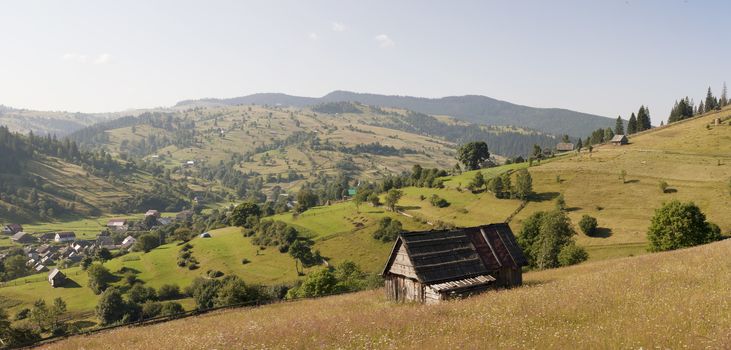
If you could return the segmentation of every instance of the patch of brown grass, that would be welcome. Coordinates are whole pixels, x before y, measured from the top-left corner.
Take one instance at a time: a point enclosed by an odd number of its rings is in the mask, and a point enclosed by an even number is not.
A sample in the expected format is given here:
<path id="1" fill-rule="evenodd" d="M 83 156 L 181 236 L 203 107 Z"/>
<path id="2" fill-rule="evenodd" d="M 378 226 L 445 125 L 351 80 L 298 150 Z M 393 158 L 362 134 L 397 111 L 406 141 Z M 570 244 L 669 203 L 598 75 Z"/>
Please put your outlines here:
<path id="1" fill-rule="evenodd" d="M 512 290 L 491 292 L 475 297 L 434 306 L 394 304 L 384 300 L 380 290 L 333 297 L 267 306 L 256 309 L 227 311 L 141 328 L 124 328 L 87 337 L 76 337 L 46 346 L 51 349 L 121 348 L 125 349 L 152 348 L 198 349 L 203 348 L 292 348 L 301 349 L 324 348 L 409 348 L 430 349 L 459 348 L 657 348 L 722 348 L 731 345 L 731 259 L 728 255 L 731 240 L 705 246 L 672 252 L 584 264 L 572 267 L 525 274 L 526 286 Z"/>

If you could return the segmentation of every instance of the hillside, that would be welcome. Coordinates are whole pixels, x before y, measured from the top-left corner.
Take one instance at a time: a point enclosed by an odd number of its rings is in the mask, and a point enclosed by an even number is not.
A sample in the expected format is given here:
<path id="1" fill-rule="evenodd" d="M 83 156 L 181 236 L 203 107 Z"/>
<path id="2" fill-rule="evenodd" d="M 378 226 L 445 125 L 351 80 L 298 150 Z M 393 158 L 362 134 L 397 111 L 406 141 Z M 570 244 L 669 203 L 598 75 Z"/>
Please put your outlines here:
<path id="1" fill-rule="evenodd" d="M 545 349 L 588 348 L 725 348 L 731 345 L 728 332 L 731 327 L 731 289 L 731 261 L 727 253 L 731 246 L 731 240 L 709 245 L 671 252 L 585 264 L 573 267 L 526 273 L 524 287 L 486 293 L 472 298 L 435 305 L 396 304 L 385 301 L 381 290 L 246 309 L 231 310 L 144 327 L 122 328 L 90 336 L 74 337 L 42 347 L 48 349 L 104 348 L 113 349 L 168 348 L 190 349 L 209 348 L 387 348 L 421 349 L 468 348 L 541 348 Z"/>
<path id="2" fill-rule="evenodd" d="M 180 101 L 176 107 L 194 106 L 258 104 L 291 106 L 300 107 L 311 106 L 323 103 L 345 101 L 361 103 L 374 106 L 400 108 L 433 115 L 447 115 L 466 122 L 490 125 L 508 125 L 525 127 L 556 135 L 568 134 L 574 136 L 586 135 L 599 128 L 614 127 L 614 119 L 557 108 L 538 108 L 518 105 L 484 96 L 473 95 L 444 97 L 435 99 L 404 96 L 393 96 L 373 94 L 357 93 L 346 91 L 334 91 L 324 96 L 317 98 L 293 96 L 279 93 L 260 94 L 224 99 L 207 99 Z"/>
<path id="3" fill-rule="evenodd" d="M 22 109 L 17 109 L 0 105 L 0 124 L 8 127 L 11 131 L 25 134 L 32 132 L 38 135 L 54 134 L 60 137 L 66 135 L 102 120 L 106 119 L 110 116 L 81 113 L 42 111 L 37 111 Z"/>

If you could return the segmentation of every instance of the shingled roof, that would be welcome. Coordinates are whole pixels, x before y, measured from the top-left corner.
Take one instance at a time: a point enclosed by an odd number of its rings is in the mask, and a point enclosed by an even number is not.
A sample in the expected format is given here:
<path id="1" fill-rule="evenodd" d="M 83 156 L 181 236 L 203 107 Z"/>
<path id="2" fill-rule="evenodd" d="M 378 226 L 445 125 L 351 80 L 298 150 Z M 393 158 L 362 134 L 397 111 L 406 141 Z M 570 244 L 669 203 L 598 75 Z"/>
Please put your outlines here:
<path id="1" fill-rule="evenodd" d="M 449 230 L 410 232 L 400 234 L 395 244 L 391 255 L 383 271 L 384 275 L 388 272 L 397 252 L 403 245 L 413 265 L 418 280 L 422 283 L 429 284 L 470 278 L 488 274 L 503 267 L 519 268 L 527 265 L 527 261 L 516 241 L 510 227 L 506 224 L 493 224 L 482 226 Z"/>

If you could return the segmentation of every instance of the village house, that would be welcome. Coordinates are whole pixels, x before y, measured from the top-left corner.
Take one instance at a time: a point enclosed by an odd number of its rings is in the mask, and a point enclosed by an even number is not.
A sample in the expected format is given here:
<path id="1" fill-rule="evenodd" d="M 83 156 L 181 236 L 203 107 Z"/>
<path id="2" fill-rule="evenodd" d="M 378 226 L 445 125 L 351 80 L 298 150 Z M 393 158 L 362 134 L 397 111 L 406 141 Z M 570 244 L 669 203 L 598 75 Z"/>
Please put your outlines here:
<path id="1" fill-rule="evenodd" d="M 34 237 L 28 233 L 24 232 L 21 231 L 14 234 L 11 238 L 11 240 L 17 243 L 24 244 L 30 243 L 34 241 Z"/>
<path id="2" fill-rule="evenodd" d="M 108 235 L 99 235 L 95 241 L 95 245 L 100 248 L 112 249 L 116 248 L 113 237 L 112 237 Z"/>
<path id="3" fill-rule="evenodd" d="M 9 235 L 13 235 L 19 232 L 23 231 L 23 227 L 19 224 L 8 224 L 4 226 L 2 230 L 3 234 Z"/>
<path id="4" fill-rule="evenodd" d="M 38 273 L 43 272 L 48 270 L 46 266 L 40 263 L 34 267 L 35 272 Z"/>
<path id="5" fill-rule="evenodd" d="M 125 219 L 112 219 L 108 221 L 106 226 L 111 229 L 119 231 L 125 231 L 127 228 L 127 220 Z"/>
<path id="6" fill-rule="evenodd" d="M 385 280 L 386 298 L 397 301 L 410 301 L 426 303 L 434 303 L 451 298 L 470 295 L 492 288 L 499 287 L 509 288 L 522 285 L 522 267 L 528 264 L 508 224 L 493 224 L 477 227 L 435 231 L 409 232 L 401 233 L 396 241 L 382 274 Z"/>
<path id="7" fill-rule="evenodd" d="M 67 231 L 65 232 L 57 232 L 54 238 L 54 241 L 58 243 L 72 242 L 76 240 L 76 236 L 74 232 Z"/>
<path id="8" fill-rule="evenodd" d="M 126 249 L 130 248 L 130 247 L 136 243 L 136 239 L 135 238 L 131 236 L 128 236 L 122 241 L 121 248 Z"/>
<path id="9" fill-rule="evenodd" d="M 559 152 L 569 152 L 574 150 L 574 146 L 575 147 L 573 143 L 567 143 L 561 142 L 563 143 L 558 143 L 556 146 L 556 151 Z"/>
<path id="10" fill-rule="evenodd" d="M 626 135 L 620 135 L 622 134 L 618 135 L 615 135 L 610 141 L 611 144 L 619 146 L 628 144 L 628 139 Z"/>
<path id="11" fill-rule="evenodd" d="M 51 286 L 55 288 L 60 286 L 65 282 L 66 278 L 66 277 L 59 269 L 55 268 L 49 273 L 48 278 L 48 280 L 51 285 Z"/>
<path id="12" fill-rule="evenodd" d="M 160 212 L 157 210 L 148 210 L 144 215 L 145 217 L 152 216 L 156 218 L 159 218 L 160 216 Z"/>

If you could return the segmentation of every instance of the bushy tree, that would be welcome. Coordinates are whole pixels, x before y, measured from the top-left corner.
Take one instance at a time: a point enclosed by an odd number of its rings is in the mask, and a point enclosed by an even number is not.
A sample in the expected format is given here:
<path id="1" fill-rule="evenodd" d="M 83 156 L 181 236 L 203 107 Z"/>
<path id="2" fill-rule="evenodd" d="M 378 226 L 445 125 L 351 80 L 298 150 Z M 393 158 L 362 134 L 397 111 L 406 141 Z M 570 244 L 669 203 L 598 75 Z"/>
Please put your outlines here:
<path id="1" fill-rule="evenodd" d="M 316 206 L 319 200 L 318 196 L 308 188 L 302 188 L 297 195 L 297 204 L 294 209 L 296 213 L 301 213 L 312 207 Z"/>
<path id="2" fill-rule="evenodd" d="M 374 232 L 373 237 L 384 242 L 389 242 L 394 241 L 403 230 L 401 222 L 395 219 L 388 217 L 384 217 L 379 220 L 377 230 Z"/>
<path id="3" fill-rule="evenodd" d="M 480 141 L 478 142 L 470 142 L 460 146 L 457 152 L 457 156 L 458 160 L 464 164 L 467 170 L 475 170 L 480 168 L 480 163 L 488 159 L 490 155 L 487 144 L 484 142 Z"/>
<path id="4" fill-rule="evenodd" d="M 700 208 L 691 202 L 684 203 L 674 200 L 656 210 L 647 234 L 651 251 L 665 251 L 688 247 L 715 241 L 720 239 L 720 230 L 706 221 L 706 216 L 701 212 Z"/>
<path id="5" fill-rule="evenodd" d="M 568 217 L 563 211 L 554 211 L 552 212 L 539 212 L 535 213 L 525 220 L 522 230 L 518 238 L 518 242 L 522 248 L 528 260 L 531 267 L 542 269 L 558 267 L 562 265 L 559 259 L 559 255 L 563 247 L 569 244 L 573 244 L 573 235 L 575 235 Z"/>
<path id="6" fill-rule="evenodd" d="M 491 179 L 489 183 L 490 191 L 498 198 L 502 198 L 504 190 L 503 185 L 502 177 L 501 176 L 497 176 L 492 179 Z"/>
<path id="7" fill-rule="evenodd" d="M 140 304 L 142 304 L 148 301 L 158 301 L 157 293 L 155 289 L 151 287 L 145 287 L 140 284 L 136 284 L 131 287 L 127 293 L 127 298 L 131 301 Z"/>
<path id="8" fill-rule="evenodd" d="M 622 116 L 618 116 L 616 120 L 614 131 L 614 134 L 617 135 L 624 135 L 625 131 L 624 130 L 624 123 L 621 117 Z"/>
<path id="9" fill-rule="evenodd" d="M 400 200 L 403 195 L 403 191 L 396 189 L 392 189 L 387 192 L 385 199 L 385 203 L 388 208 L 392 211 L 396 211 L 398 201 Z"/>
<path id="10" fill-rule="evenodd" d="M 598 225 L 597 219 L 591 216 L 584 214 L 579 222 L 579 226 L 581 230 L 585 235 L 589 236 L 593 236 L 596 232 Z"/>
<path id="11" fill-rule="evenodd" d="M 485 185 L 486 184 L 484 176 L 481 171 L 476 171 L 475 175 L 468 185 L 468 189 L 469 189 L 474 192 L 477 191 L 481 190 Z"/>
<path id="12" fill-rule="evenodd" d="M 585 249 L 576 245 L 575 243 L 571 242 L 571 243 L 564 245 L 560 250 L 558 257 L 558 261 L 560 266 L 568 266 L 577 264 L 587 260 L 588 258 L 588 254 Z"/>
<path id="13" fill-rule="evenodd" d="M 636 117 L 634 113 L 632 113 L 627 126 L 627 134 L 633 134 L 638 132 L 638 122 Z"/>
<path id="14" fill-rule="evenodd" d="M 107 268 L 99 264 L 93 264 L 87 269 L 88 279 L 88 285 L 91 290 L 96 294 L 101 294 L 105 290 L 106 290 L 113 277 L 113 276 Z"/>
<path id="15" fill-rule="evenodd" d="M 157 294 L 159 300 L 163 301 L 176 299 L 180 297 L 180 287 L 176 284 L 164 284 L 158 289 Z"/>
<path id="16" fill-rule="evenodd" d="M 435 194 L 433 194 L 430 198 L 430 204 L 435 207 L 442 208 L 444 208 L 450 205 L 450 204 L 446 199 L 442 198 Z"/>
<path id="17" fill-rule="evenodd" d="M 100 322 L 105 325 L 111 324 L 122 320 L 126 312 L 128 304 L 123 300 L 122 295 L 117 288 L 109 288 L 102 293 L 95 310 L 96 315 Z"/>
<path id="18" fill-rule="evenodd" d="M 261 215 L 261 208 L 256 204 L 252 202 L 245 202 L 236 206 L 233 211 L 231 215 L 230 220 L 231 225 L 235 226 L 251 228 L 251 225 L 257 221 Z"/>
<path id="19" fill-rule="evenodd" d="M 300 286 L 291 290 L 287 294 L 287 298 L 291 299 L 295 298 L 316 297 L 333 294 L 340 291 L 338 287 L 338 281 L 334 272 L 330 269 L 324 269 L 308 274 L 307 276 Z"/>
<path id="20" fill-rule="evenodd" d="M 138 251 L 142 251 L 146 253 L 159 246 L 160 244 L 160 237 L 158 233 L 150 232 L 152 233 L 147 233 L 142 235 L 138 237 L 133 247 L 134 250 Z"/>
<path id="21" fill-rule="evenodd" d="M 515 194 L 517 198 L 524 200 L 528 199 L 532 193 L 532 178 L 530 174 L 527 169 L 520 169 L 517 174 L 516 181 Z"/>

